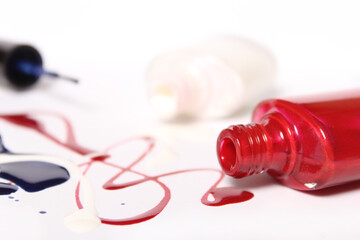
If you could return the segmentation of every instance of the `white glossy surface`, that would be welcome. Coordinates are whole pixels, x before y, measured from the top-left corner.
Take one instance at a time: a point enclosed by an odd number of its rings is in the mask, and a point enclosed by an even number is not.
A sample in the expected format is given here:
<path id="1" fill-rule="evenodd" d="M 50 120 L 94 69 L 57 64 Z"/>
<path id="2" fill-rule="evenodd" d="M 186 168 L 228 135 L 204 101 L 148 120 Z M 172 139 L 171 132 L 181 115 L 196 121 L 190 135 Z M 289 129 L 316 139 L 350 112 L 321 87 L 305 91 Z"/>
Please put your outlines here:
<path id="1" fill-rule="evenodd" d="M 82 144 L 100 151 L 119 140 L 155 127 L 160 124 L 149 108 L 146 96 L 145 80 L 146 68 L 153 58 L 164 52 L 188 45 L 195 41 L 219 34 L 237 34 L 256 40 L 271 50 L 276 57 L 279 73 L 276 85 L 277 91 L 268 93 L 265 97 L 291 96 L 360 87 L 359 8 L 357 1 L 230 1 L 108 1 L 61 1 L 57 2 L 40 0 L 25 1 L 2 1 L 0 19 L 1 38 L 20 40 L 33 43 L 42 51 L 47 68 L 79 78 L 82 82 L 77 86 L 59 81 L 43 81 L 38 87 L 26 92 L 15 92 L 0 86 L 0 112 L 16 112 L 37 109 L 63 112 L 74 123 L 76 135 Z M 159 216 L 145 223 L 129 226 L 110 226 L 102 225 L 93 232 L 80 234 L 69 231 L 63 224 L 63 217 L 77 209 L 74 200 L 74 181 L 34 194 L 19 191 L 15 196 L 21 201 L 15 202 L 7 198 L 0 197 L 0 213 L 1 238 L 6 239 L 95 239 L 276 239 L 359 239 L 360 185 L 355 184 L 317 194 L 304 193 L 281 186 L 265 174 L 240 180 L 226 178 L 221 186 L 236 186 L 253 192 L 256 196 L 250 202 L 215 208 L 204 206 L 199 202 L 202 195 L 217 177 L 215 173 L 204 172 L 179 175 L 161 179 L 171 188 L 172 196 L 170 203 Z M 215 141 L 217 132 L 231 124 L 250 122 L 251 112 L 246 109 L 232 118 L 215 121 L 196 122 L 203 127 L 211 128 L 214 133 L 209 135 L 192 131 L 185 125 L 183 130 L 167 131 L 166 143 L 178 157 L 169 161 L 158 160 L 155 155 L 162 152 L 164 146 L 160 145 L 136 170 L 152 175 L 174 170 L 197 167 L 209 167 L 218 168 L 215 149 Z M 89 181 L 94 187 L 97 208 L 100 216 L 113 216 L 126 217 L 153 205 L 162 196 L 160 190 L 152 185 L 139 187 L 130 191 L 102 191 L 102 183 L 117 171 L 98 164 L 89 174 Z M 77 163 L 84 162 L 77 155 L 54 144 L 32 131 L 0 121 L 0 132 L 7 147 L 15 152 L 40 153 L 70 159 Z M 121 148 L 111 161 L 126 166 L 135 156 L 141 145 L 128 145 Z M 50 131 L 63 134 L 61 123 L 47 121 Z M 118 181 L 140 177 L 129 174 Z M 38 210 L 47 210 L 47 214 L 39 215 Z M 127 205 L 116 205 L 123 202 Z"/>

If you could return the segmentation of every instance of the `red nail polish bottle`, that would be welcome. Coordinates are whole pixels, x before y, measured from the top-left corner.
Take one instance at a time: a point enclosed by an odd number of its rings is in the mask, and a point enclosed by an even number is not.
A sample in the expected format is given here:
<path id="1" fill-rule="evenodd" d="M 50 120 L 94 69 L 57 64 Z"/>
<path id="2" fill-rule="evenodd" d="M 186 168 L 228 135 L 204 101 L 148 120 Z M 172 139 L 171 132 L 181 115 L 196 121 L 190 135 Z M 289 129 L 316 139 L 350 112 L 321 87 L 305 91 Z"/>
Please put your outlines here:
<path id="1" fill-rule="evenodd" d="M 337 185 L 360 179 L 360 91 L 343 93 L 290 101 L 277 99 L 264 101 L 257 106 L 253 114 L 253 123 L 246 125 L 233 125 L 221 132 L 217 141 L 217 153 L 220 164 L 226 174 L 239 178 L 263 172 L 267 172 L 283 184 L 295 189 L 304 190 L 314 190 Z"/>

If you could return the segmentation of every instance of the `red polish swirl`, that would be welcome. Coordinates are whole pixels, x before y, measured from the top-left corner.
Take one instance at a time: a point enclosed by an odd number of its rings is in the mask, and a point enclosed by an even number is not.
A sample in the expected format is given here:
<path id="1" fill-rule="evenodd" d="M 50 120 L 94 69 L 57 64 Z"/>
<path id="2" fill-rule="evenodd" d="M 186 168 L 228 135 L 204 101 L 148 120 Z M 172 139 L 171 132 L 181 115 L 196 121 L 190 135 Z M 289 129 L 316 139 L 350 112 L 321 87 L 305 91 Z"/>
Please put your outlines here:
<path id="1" fill-rule="evenodd" d="M 87 162 L 78 165 L 85 168 L 82 174 L 86 175 L 89 170 L 95 162 L 109 166 L 118 169 L 117 173 L 111 177 L 103 184 L 103 188 L 107 190 L 118 190 L 131 187 L 140 184 L 150 181 L 160 186 L 163 190 L 163 197 L 154 207 L 138 215 L 132 217 L 120 219 L 115 219 L 101 218 L 102 223 L 113 225 L 128 225 L 143 222 L 153 218 L 159 214 L 167 205 L 171 198 L 171 191 L 161 180 L 163 177 L 190 172 L 209 171 L 217 172 L 220 176 L 215 183 L 206 191 L 201 200 L 204 205 L 211 206 L 221 206 L 227 204 L 243 202 L 251 199 L 254 195 L 249 192 L 234 188 L 226 187 L 219 188 L 217 187 L 224 177 L 224 173 L 217 169 L 205 168 L 181 170 L 162 174 L 155 176 L 150 176 L 132 169 L 133 167 L 142 161 L 154 148 L 155 142 L 154 138 L 143 136 L 145 137 L 134 137 L 118 143 L 106 149 L 103 155 L 99 155 L 92 158 Z M 34 130 L 43 136 L 63 147 L 84 156 L 90 154 L 98 153 L 99 152 L 82 146 L 76 141 L 75 135 L 70 121 L 65 117 L 57 113 L 45 112 L 41 112 L 42 115 L 54 116 L 62 120 L 66 126 L 67 136 L 66 141 L 61 141 L 55 136 L 48 132 L 41 121 L 36 119 L 37 113 L 24 114 L 0 115 L 0 118 L 13 124 Z M 143 141 L 147 143 L 147 149 L 137 158 L 127 166 L 123 166 L 105 161 L 112 155 L 107 152 L 114 148 L 128 143 L 133 141 Z M 139 180 L 118 184 L 114 182 L 127 172 L 130 172 L 143 178 Z M 75 198 L 77 206 L 81 209 L 83 207 L 80 198 L 80 183 L 78 183 L 75 192 Z"/>

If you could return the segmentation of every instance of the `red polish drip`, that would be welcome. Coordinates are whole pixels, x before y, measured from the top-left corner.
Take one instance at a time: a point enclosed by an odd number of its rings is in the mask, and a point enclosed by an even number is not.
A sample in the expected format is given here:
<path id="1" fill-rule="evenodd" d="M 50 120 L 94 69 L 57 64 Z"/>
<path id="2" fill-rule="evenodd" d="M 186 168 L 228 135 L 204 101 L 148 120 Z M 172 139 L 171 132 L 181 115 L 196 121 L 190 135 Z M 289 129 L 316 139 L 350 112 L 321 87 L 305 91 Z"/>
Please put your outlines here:
<path id="1" fill-rule="evenodd" d="M 53 113 L 45 113 L 45 115 L 57 117 L 64 122 L 67 128 L 67 138 L 65 142 L 60 140 L 48 132 L 45 128 L 43 123 L 37 120 L 30 115 L 32 114 L 22 114 L 4 115 L 0 115 L 0 118 L 17 125 L 35 130 L 37 132 L 52 141 L 66 148 L 82 155 L 93 153 L 94 151 L 81 146 L 77 143 L 73 132 L 71 124 L 68 119 L 67 119 L 61 115 Z"/>
<path id="2" fill-rule="evenodd" d="M 36 115 L 28 114 L 6 115 L 0 115 L 0 118 L 17 125 L 35 130 L 40 134 L 52 141 L 66 148 L 84 156 L 101 152 L 104 154 L 94 156 L 89 161 L 78 165 L 84 168 L 83 174 L 86 175 L 95 162 L 106 165 L 110 167 L 118 169 L 118 173 L 111 177 L 103 184 L 103 188 L 110 191 L 123 189 L 127 188 L 150 181 L 155 184 L 159 185 L 163 190 L 163 197 L 154 207 L 138 215 L 131 217 L 122 219 L 112 218 L 114 219 L 101 218 L 102 223 L 113 225 L 128 225 L 143 222 L 153 218 L 163 211 L 171 199 L 171 191 L 160 179 L 164 177 L 190 172 L 211 171 L 218 173 L 219 177 L 217 180 L 201 198 L 202 203 L 209 206 L 219 206 L 247 201 L 253 197 L 252 193 L 234 188 L 219 188 L 217 187 L 224 177 L 224 173 L 220 170 L 203 168 L 195 169 L 188 169 L 165 173 L 155 176 L 150 176 L 132 169 L 140 162 L 151 152 L 155 144 L 155 140 L 149 137 L 135 137 L 113 145 L 103 151 L 97 151 L 86 148 L 77 143 L 71 123 L 63 116 L 58 114 L 45 112 L 44 114 L 57 117 L 63 121 L 67 128 L 67 137 L 65 141 L 62 141 L 55 136 L 51 135 L 46 129 L 43 122 L 36 120 Z M 135 159 L 127 166 L 122 166 L 106 161 L 112 155 L 108 152 L 116 147 L 130 143 L 133 141 L 144 141 L 148 144 L 144 152 L 139 153 L 139 157 Z M 114 182 L 121 177 L 125 172 L 130 172 L 139 176 L 140 180 L 118 184 Z M 79 209 L 83 208 L 80 197 L 80 183 L 78 183 L 75 192 L 75 200 Z"/>
<path id="3" fill-rule="evenodd" d="M 112 156 L 109 155 L 102 155 L 94 157 L 91 159 L 94 161 L 104 161 L 108 158 Z"/>
<path id="4" fill-rule="evenodd" d="M 222 131 L 218 137 L 217 148 L 219 162 L 225 173 L 234 177 L 244 177 L 249 175 L 261 173 L 265 171 L 285 185 L 300 190 L 314 190 L 342 184 L 360 179 L 360 92 L 348 92 L 343 94 L 329 95 L 292 101 L 287 101 L 278 99 L 264 101 L 257 106 L 253 114 L 253 123 L 246 125 L 234 125 Z"/>
<path id="5" fill-rule="evenodd" d="M 215 188 L 205 194 L 202 198 L 202 203 L 209 206 L 221 206 L 227 204 L 243 202 L 251 199 L 255 195 L 252 193 L 247 191 L 243 191 L 239 189 L 225 187 L 223 188 Z M 212 201 L 208 200 L 209 196 L 210 195 L 215 199 Z"/>

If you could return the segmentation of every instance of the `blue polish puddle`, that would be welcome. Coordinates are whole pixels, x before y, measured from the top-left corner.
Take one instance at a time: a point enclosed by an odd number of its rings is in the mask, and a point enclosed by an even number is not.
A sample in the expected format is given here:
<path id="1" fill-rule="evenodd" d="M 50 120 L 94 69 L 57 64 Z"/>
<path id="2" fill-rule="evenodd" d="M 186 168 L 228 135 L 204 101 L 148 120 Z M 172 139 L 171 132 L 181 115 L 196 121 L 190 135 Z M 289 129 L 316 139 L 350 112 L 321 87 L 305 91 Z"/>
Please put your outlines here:
<path id="1" fill-rule="evenodd" d="M 28 192 L 35 192 L 43 190 L 63 183 L 67 181 L 70 177 L 69 172 L 64 168 L 58 165 L 50 163 L 38 161 L 26 161 L 22 162 L 12 162 L 0 164 L 0 177 L 7 180 L 11 181 L 23 189 Z M 0 184 L 0 192 L 9 192 L 3 194 L 9 194 L 16 191 L 14 187 L 18 188 L 16 186 L 8 184 Z"/>
<path id="2" fill-rule="evenodd" d="M 8 195 L 17 191 L 19 186 L 24 190 L 28 192 L 35 192 L 43 190 L 63 183 L 67 181 L 70 177 L 69 172 L 65 168 L 55 164 L 41 161 L 32 161 L 11 162 L 0 164 L 0 177 L 9 181 L 14 184 L 4 183 L 0 183 L 0 195 Z M 0 153 L 7 154 L 12 154 L 4 145 L 0 134 Z M 12 200 L 15 197 L 9 196 Z"/>
<path id="3" fill-rule="evenodd" d="M 39 211 L 40 214 L 46 214 L 48 212 L 44 211 Z"/>

